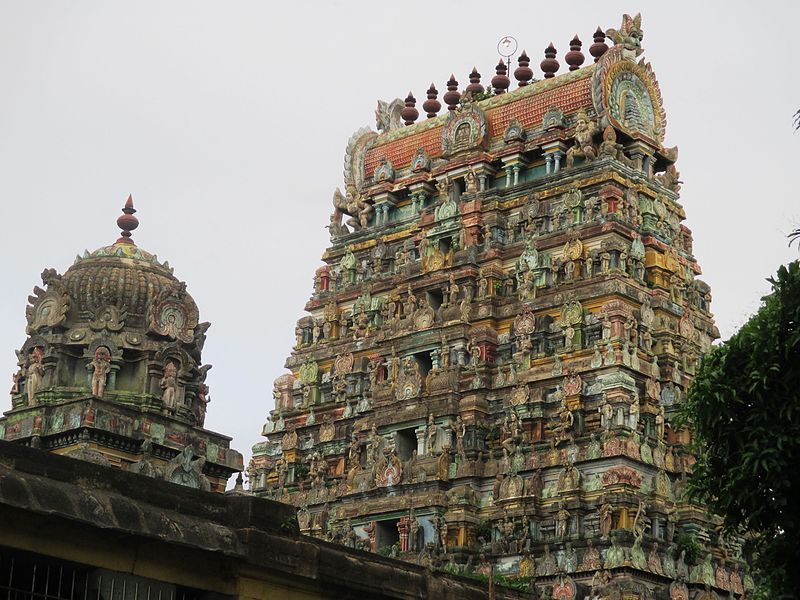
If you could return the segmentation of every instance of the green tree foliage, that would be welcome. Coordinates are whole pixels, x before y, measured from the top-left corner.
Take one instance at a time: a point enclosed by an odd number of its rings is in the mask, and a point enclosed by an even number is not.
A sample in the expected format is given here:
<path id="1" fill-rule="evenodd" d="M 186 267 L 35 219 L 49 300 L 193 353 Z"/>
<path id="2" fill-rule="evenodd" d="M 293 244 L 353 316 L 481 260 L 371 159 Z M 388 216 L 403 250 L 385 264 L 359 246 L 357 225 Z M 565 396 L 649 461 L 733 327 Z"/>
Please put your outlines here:
<path id="1" fill-rule="evenodd" d="M 771 279 L 772 292 L 764 298 L 760 310 L 729 340 L 707 354 L 683 404 L 683 419 L 693 431 L 695 451 L 698 459 L 689 483 L 690 493 L 724 518 L 727 530 L 747 533 L 749 562 L 754 571 L 757 587 L 770 598 L 795 598 L 800 588 L 800 461 L 800 261 L 779 268 L 775 278 Z"/>

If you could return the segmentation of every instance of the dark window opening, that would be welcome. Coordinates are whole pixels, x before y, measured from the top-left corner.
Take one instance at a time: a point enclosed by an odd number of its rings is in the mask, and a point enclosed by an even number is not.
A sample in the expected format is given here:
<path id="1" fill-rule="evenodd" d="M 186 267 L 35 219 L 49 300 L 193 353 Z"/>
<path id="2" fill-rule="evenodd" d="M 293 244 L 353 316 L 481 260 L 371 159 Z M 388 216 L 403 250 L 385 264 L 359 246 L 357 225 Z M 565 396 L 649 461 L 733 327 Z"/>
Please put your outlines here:
<path id="1" fill-rule="evenodd" d="M 435 310 L 439 308 L 443 301 L 443 293 L 439 290 L 425 291 L 426 299 L 431 307 Z"/>
<path id="2" fill-rule="evenodd" d="M 403 461 L 407 461 L 412 458 L 413 453 L 417 448 L 417 438 L 414 428 L 410 428 L 406 429 L 395 431 L 395 447 L 398 457 Z"/>
<path id="3" fill-rule="evenodd" d="M 420 373 L 424 379 L 432 367 L 432 360 L 429 352 L 420 352 L 413 355 L 415 359 L 416 359 L 420 369 Z"/>
<path id="4" fill-rule="evenodd" d="M 399 533 L 397 528 L 398 520 L 387 520 L 376 522 L 375 537 L 376 546 L 379 551 L 385 548 L 390 548 L 395 544 L 399 544 Z"/>

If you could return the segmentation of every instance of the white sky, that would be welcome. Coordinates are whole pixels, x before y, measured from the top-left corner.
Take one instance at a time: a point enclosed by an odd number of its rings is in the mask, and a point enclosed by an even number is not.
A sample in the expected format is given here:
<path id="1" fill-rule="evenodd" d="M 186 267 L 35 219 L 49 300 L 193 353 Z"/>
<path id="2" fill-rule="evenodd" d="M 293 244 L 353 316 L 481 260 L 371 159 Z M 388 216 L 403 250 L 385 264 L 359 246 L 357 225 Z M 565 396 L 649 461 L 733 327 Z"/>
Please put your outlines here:
<path id="1" fill-rule="evenodd" d="M 596 26 L 619 28 L 622 12 L 643 12 L 644 46 L 660 82 L 667 113 L 667 145 L 679 144 L 683 202 L 695 240 L 695 251 L 714 294 L 713 312 L 725 338 L 755 310 L 777 265 L 797 257 L 797 248 L 788 248 L 785 235 L 800 224 L 800 205 L 797 201 L 800 136 L 792 133 L 792 114 L 800 105 L 796 28 L 800 20 L 799 2 L 488 2 L 379 2 L 21 1 L 0 1 L 0 249 L 3 283 L 0 293 L 0 371 L 15 371 L 14 349 L 23 344 L 26 299 L 44 267 L 68 268 L 77 253 L 114 242 L 119 232 L 114 223 L 129 192 L 133 194 L 141 224 L 133 237 L 140 246 L 169 261 L 200 306 L 201 318 L 212 322 L 203 358 L 215 366 L 209 375 L 212 399 L 207 426 L 235 437 L 233 445 L 247 456 L 272 405 L 271 388 L 293 343 L 293 326 L 312 290 L 312 275 L 328 242 L 327 225 L 333 189 L 340 185 L 346 139 L 359 127 L 373 124 L 375 100 L 402 97 L 411 89 L 421 103 L 432 80 L 442 94 L 451 71 L 463 86 L 474 64 L 488 82 L 497 61 L 496 42 L 504 35 L 514 35 L 537 66 L 549 41 L 555 42 L 561 64 L 570 39 L 578 32 L 586 55 Z"/>

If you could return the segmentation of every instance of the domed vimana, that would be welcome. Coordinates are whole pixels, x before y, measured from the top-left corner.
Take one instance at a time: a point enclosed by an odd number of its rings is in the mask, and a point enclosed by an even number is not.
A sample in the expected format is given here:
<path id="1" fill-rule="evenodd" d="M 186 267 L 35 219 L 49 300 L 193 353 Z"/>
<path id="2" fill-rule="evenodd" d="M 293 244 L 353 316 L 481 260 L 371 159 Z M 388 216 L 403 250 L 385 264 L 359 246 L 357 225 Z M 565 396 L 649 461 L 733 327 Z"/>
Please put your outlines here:
<path id="1" fill-rule="evenodd" d="M 591 53 L 598 61 L 557 74 L 558 65 L 546 64 L 545 78 L 501 94 L 459 94 L 454 76 L 447 85 L 456 102 L 446 113 L 403 127 L 399 113 L 403 101 L 378 102 L 377 133 L 363 128 L 350 138 L 345 157 L 345 193 L 336 190 L 329 228 L 332 241 L 314 278 L 314 292 L 296 329 L 296 345 L 285 365 L 292 371 L 275 380 L 275 404 L 248 469 L 251 492 L 295 504 L 301 530 L 315 536 L 455 572 L 505 575 L 535 588 L 541 598 L 693 599 L 738 596 L 749 583 L 738 540 L 720 535 L 719 521 L 683 496 L 685 478 L 694 461 L 688 449 L 691 433 L 674 426 L 676 412 L 700 359 L 718 335 L 710 310 L 710 290 L 701 280 L 679 196 L 677 149 L 664 147 L 665 115 L 654 71 L 641 57 L 641 19 L 625 15 L 621 28 L 595 33 Z"/>
<path id="2" fill-rule="evenodd" d="M 11 392 L 12 407 L 0 421 L 0 439 L 28 444 L 34 447 L 199 488 L 223 491 L 230 474 L 243 470 L 242 454 L 229 448 L 230 438 L 203 428 L 210 397 L 206 377 L 211 365 L 203 365 L 201 355 L 210 323 L 200 323 L 197 305 L 169 265 L 133 243 L 131 232 L 139 226 L 130 196 L 117 223 L 123 231 L 115 243 L 77 257 L 73 265 L 62 275 L 49 268 L 42 273 L 43 289 L 37 286 L 28 298 L 26 341 L 17 353 L 18 365 Z"/>

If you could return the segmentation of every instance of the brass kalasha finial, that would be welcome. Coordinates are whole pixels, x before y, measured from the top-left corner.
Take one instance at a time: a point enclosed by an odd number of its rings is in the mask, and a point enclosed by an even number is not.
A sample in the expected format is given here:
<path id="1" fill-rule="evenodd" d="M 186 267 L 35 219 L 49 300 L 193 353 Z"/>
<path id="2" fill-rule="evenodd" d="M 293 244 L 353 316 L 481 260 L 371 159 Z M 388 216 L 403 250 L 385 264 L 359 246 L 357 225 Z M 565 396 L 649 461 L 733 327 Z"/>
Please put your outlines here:
<path id="1" fill-rule="evenodd" d="M 131 235 L 131 231 L 135 230 L 139 224 L 139 220 L 133 215 L 136 211 L 133 205 L 132 195 L 129 196 L 122 210 L 123 214 L 117 219 L 117 224 L 121 230 L 121 237 L 115 242 L 119 244 L 134 244 Z"/>

